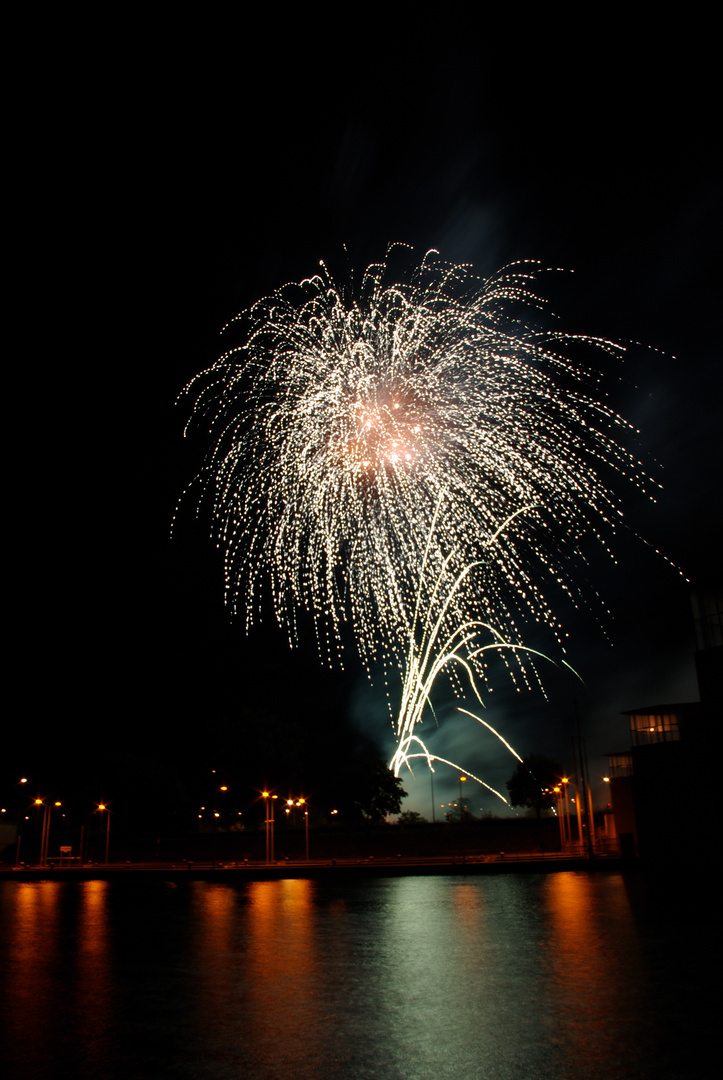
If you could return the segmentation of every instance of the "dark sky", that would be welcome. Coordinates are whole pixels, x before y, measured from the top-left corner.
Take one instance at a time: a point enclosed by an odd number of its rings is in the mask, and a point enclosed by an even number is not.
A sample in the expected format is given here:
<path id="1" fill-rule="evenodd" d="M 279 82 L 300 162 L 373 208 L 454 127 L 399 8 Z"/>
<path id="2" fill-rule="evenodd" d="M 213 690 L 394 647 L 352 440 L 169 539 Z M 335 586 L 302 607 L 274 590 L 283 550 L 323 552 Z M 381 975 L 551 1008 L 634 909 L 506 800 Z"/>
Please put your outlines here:
<path id="1" fill-rule="evenodd" d="M 148 744 L 212 761 L 215 749 L 204 736 L 210 717 L 258 697 L 259 677 L 314 724 L 313 700 L 328 693 L 391 754 L 391 728 L 378 694 L 353 669 L 330 689 L 305 652 L 298 670 L 272 633 L 247 643 L 223 611 L 220 567 L 205 532 L 185 518 L 173 542 L 168 536 L 176 500 L 199 466 L 202 444 L 180 438 L 186 413 L 173 402 L 186 381 L 218 356 L 220 327 L 239 310 L 278 285 L 313 273 L 321 257 L 335 267 L 365 267 L 397 239 L 489 273 L 513 259 L 533 258 L 574 271 L 550 282 L 553 304 L 567 330 L 642 342 L 610 376 L 611 400 L 640 429 L 643 454 L 657 461 L 664 490 L 656 507 L 630 500 L 632 526 L 694 581 L 718 569 L 720 534 L 720 171 L 716 162 L 718 97 L 704 28 L 677 23 L 637 37 L 616 27 L 572 27 L 563 46 L 550 25 L 498 32 L 464 22 L 377 28 L 360 10 L 356 26 L 267 17 L 256 29 L 208 23 L 97 28 L 97 49 L 39 73 L 13 128 L 18 277 L 28 308 L 8 406 L 19 468 L 10 468 L 14 524 L 10 685 L 18 707 L 12 725 L 8 772 L 33 771 L 33 753 L 56 765 L 72 755 L 94 760 Z M 588 574 L 610 611 L 604 636 L 593 613 L 582 612 L 572 620 L 570 656 L 586 685 L 552 675 L 548 699 L 499 687 L 488 717 L 521 752 L 549 753 L 567 761 L 575 698 L 596 777 L 604 772 L 604 753 L 627 747 L 623 709 L 651 702 L 696 699 L 688 587 L 682 576 L 640 542 L 622 540 L 617 567 L 598 552 Z M 455 718 L 430 737 L 430 745 L 501 787 L 513 760 Z M 427 776 L 414 785 L 409 805 L 430 814 Z M 295 696 L 280 671 L 305 672 L 305 690 Z M 439 775 L 437 802 L 455 792 Z"/>

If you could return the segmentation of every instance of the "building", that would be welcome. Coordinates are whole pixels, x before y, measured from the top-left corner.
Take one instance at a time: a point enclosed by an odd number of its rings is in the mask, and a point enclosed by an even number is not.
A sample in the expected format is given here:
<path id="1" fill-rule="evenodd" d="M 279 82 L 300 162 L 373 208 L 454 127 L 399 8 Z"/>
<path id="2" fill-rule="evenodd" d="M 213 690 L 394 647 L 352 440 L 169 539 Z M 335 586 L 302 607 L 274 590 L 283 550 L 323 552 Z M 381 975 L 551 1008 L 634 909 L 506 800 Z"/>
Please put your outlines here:
<path id="1" fill-rule="evenodd" d="M 700 697 L 698 702 L 651 705 L 623 711 L 629 717 L 631 746 L 628 751 L 609 755 L 609 771 L 615 827 L 621 854 L 653 859 L 709 852 L 717 831 L 714 827 L 723 793 L 718 777 L 723 717 L 723 608 L 720 589 L 708 588 L 695 591 L 692 598 L 696 638 L 695 661 Z"/>

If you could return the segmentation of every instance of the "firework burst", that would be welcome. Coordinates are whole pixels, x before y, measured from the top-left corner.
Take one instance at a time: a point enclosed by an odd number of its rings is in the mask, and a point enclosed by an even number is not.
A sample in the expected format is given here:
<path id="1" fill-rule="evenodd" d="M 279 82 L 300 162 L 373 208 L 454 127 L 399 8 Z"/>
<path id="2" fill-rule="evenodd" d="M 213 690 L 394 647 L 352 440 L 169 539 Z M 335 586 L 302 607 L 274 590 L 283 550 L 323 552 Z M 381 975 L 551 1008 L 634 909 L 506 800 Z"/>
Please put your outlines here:
<path id="1" fill-rule="evenodd" d="M 620 442 L 630 427 L 600 400 L 594 372 L 569 357 L 582 345 L 618 355 L 623 347 L 607 340 L 563 333 L 541 326 L 538 282 L 544 267 L 532 262 L 514 264 L 485 280 L 431 252 L 399 281 L 389 281 L 389 261 L 369 266 L 357 291 L 339 286 L 322 262 L 318 275 L 283 287 L 242 313 L 224 331 L 243 328 L 243 339 L 185 388 L 192 401 L 192 420 L 207 427 L 212 445 L 198 482 L 212 504 L 214 537 L 224 553 L 226 602 L 250 624 L 269 585 L 278 621 L 295 641 L 298 611 L 308 611 L 316 626 L 321 654 L 332 663 L 340 657 L 343 625 L 350 625 L 366 669 L 380 660 L 405 672 L 419 608 L 430 609 L 441 577 L 453 583 L 439 633 L 444 642 L 472 617 L 506 642 L 520 642 L 520 627 L 531 618 L 547 627 L 561 647 L 564 634 L 552 607 L 561 593 L 580 600 L 569 562 L 580 555 L 580 538 L 591 531 L 605 544 L 621 520 L 614 477 L 645 483 L 638 460 Z"/>

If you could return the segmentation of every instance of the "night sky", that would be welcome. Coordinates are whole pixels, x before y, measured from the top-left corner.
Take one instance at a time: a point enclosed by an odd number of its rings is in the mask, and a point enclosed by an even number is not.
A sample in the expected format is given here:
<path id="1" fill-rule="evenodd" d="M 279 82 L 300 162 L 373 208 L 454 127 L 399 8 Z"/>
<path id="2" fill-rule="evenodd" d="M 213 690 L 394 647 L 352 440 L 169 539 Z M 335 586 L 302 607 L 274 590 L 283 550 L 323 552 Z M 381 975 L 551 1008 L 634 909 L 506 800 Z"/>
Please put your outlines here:
<path id="1" fill-rule="evenodd" d="M 255 31 L 179 24 L 98 30 L 98 50 L 69 65 L 54 63 L 28 98 L 12 132 L 19 280 L 25 308 L 19 352 L 10 362 L 12 550 L 9 738 L 5 740 L 4 774 L 40 773 L 59 789 L 65 763 L 85 764 L 108 787 L 107 762 L 128 753 L 215 763 L 214 717 L 250 726 L 266 698 L 313 729 L 318 711 L 368 731 L 388 759 L 395 744 L 381 691 L 353 667 L 328 677 L 305 646 L 295 658 L 270 626 L 247 640 L 223 608 L 220 559 L 207 538 L 210 524 L 183 514 L 170 540 L 175 503 L 202 463 L 203 440 L 181 438 L 188 408 L 173 403 L 186 382 L 221 352 L 220 329 L 240 309 L 284 282 L 311 275 L 322 258 L 341 276 L 383 256 L 389 242 L 402 241 L 488 273 L 518 258 L 575 271 L 549 278 L 549 296 L 565 330 L 643 343 L 607 372 L 611 404 L 640 429 L 640 453 L 664 486 L 656 506 L 631 496 L 625 508 L 630 525 L 651 544 L 622 536 L 613 562 L 592 550 L 588 578 L 610 613 L 585 611 L 571 618 L 569 658 L 585 683 L 551 672 L 547 698 L 496 685 L 487 717 L 520 752 L 554 755 L 569 767 L 572 715 L 578 709 L 594 779 L 605 773 L 605 753 L 627 748 L 626 707 L 697 699 L 688 584 L 718 571 L 721 528 L 720 198 L 718 107 L 704 29 L 670 23 L 643 40 L 598 29 L 559 46 L 551 28 L 533 28 L 523 47 L 510 27 L 502 39 L 462 20 L 441 25 L 329 27 L 331 42 L 303 18 L 282 27 L 280 14 Z M 503 788 L 515 762 L 489 737 L 442 709 L 440 732 L 424 727 L 429 746 Z M 405 805 L 431 817 L 429 776 L 422 771 Z M 437 804 L 457 793 L 456 772 L 439 772 L 435 781 Z M 503 813 L 502 803 L 474 790 L 471 808 Z M 273 762 L 259 761 L 259 783 L 274 783 Z"/>

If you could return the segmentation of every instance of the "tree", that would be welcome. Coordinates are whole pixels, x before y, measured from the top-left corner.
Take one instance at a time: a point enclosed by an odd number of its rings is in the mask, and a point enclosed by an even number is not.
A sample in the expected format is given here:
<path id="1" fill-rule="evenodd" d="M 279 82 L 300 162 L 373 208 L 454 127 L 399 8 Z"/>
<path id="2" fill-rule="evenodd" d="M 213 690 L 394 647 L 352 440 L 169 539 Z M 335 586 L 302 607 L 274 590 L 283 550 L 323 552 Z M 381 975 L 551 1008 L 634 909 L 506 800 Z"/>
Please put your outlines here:
<path id="1" fill-rule="evenodd" d="M 509 792 L 511 805 L 534 809 L 539 820 L 542 810 L 554 808 L 556 800 L 553 790 L 562 774 L 560 765 L 555 760 L 539 754 L 530 754 L 524 762 L 519 763 L 511 777 L 506 783 Z"/>
<path id="2" fill-rule="evenodd" d="M 409 810 L 405 810 L 399 814 L 396 824 L 401 825 L 427 824 L 427 819 L 417 811 Z"/>
<path id="3" fill-rule="evenodd" d="M 390 815 L 400 813 L 402 799 L 407 795 L 399 778 L 395 777 L 378 751 L 370 744 L 365 750 L 356 753 L 344 773 L 347 790 L 347 798 L 351 805 L 352 816 L 370 824 L 382 823 Z"/>

